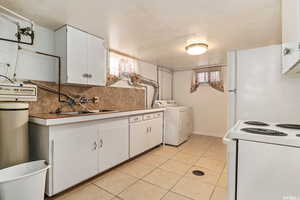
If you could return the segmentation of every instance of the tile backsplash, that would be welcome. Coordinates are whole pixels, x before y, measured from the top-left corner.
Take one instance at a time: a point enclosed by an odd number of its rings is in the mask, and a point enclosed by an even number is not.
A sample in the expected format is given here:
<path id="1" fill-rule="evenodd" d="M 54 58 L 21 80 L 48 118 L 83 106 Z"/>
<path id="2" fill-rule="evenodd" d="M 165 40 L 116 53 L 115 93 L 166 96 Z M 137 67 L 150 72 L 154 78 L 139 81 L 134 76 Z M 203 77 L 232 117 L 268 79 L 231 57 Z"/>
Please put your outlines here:
<path id="1" fill-rule="evenodd" d="M 88 86 L 66 85 L 62 85 L 62 92 L 75 97 L 83 96 L 91 98 L 94 97 L 99 97 L 99 103 L 88 103 L 84 105 L 88 108 L 92 110 L 101 109 L 126 110 L 141 109 L 145 109 L 145 91 L 142 89 L 129 88 L 109 87 L 92 87 Z M 29 110 L 30 114 L 34 114 L 47 113 L 53 112 L 58 108 L 62 106 L 62 111 L 65 112 L 69 111 L 73 111 L 72 108 L 63 103 L 58 103 L 58 95 L 49 92 L 38 88 L 38 101 L 30 103 L 30 108 Z M 57 89 L 57 84 L 52 82 L 38 82 L 49 87 Z M 74 110 L 83 110 L 82 106 L 76 106 Z"/>

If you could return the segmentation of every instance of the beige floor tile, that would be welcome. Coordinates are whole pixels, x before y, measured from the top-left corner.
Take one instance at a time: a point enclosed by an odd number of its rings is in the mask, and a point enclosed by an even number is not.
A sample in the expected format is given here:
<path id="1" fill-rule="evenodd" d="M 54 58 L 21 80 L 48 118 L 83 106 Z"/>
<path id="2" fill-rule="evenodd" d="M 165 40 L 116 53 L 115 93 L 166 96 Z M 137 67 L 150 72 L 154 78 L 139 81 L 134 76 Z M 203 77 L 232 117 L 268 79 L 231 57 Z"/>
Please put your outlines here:
<path id="1" fill-rule="evenodd" d="M 221 161 L 225 162 L 226 160 L 226 152 L 217 152 L 209 151 L 207 152 L 202 156 L 205 157 L 212 159 Z"/>
<path id="2" fill-rule="evenodd" d="M 184 163 L 189 164 L 195 164 L 199 159 L 199 157 L 184 153 L 180 152 L 178 153 L 173 157 L 171 159 Z"/>
<path id="3" fill-rule="evenodd" d="M 113 198 L 114 196 L 105 191 L 94 185 L 90 184 L 90 185 L 68 193 L 55 200 L 59 200 L 98 200 L 109 200 Z"/>
<path id="4" fill-rule="evenodd" d="M 147 154 L 137 158 L 136 160 L 141 162 L 145 164 L 149 164 L 157 167 L 161 165 L 169 159 L 166 157 L 161 156 L 152 154 Z"/>
<path id="5" fill-rule="evenodd" d="M 119 195 L 122 199 L 127 200 L 160 200 L 167 192 L 167 190 L 165 190 L 159 187 L 143 181 L 139 181 L 137 182 L 128 188 Z"/>
<path id="6" fill-rule="evenodd" d="M 203 155 L 207 150 L 208 149 L 204 147 L 194 146 L 189 146 L 182 148 L 183 149 L 179 152 L 182 153 L 189 154 L 195 156 L 197 156 L 198 157 Z"/>
<path id="7" fill-rule="evenodd" d="M 167 146 L 162 146 L 158 148 L 153 150 L 152 153 L 155 155 L 162 156 L 168 158 L 172 157 L 173 156 L 179 151 L 180 151 L 180 149 L 176 147 L 169 146 L 165 145 Z"/>
<path id="8" fill-rule="evenodd" d="M 160 168 L 164 170 L 176 173 L 182 175 L 184 175 L 192 165 L 185 164 L 181 162 L 174 160 L 168 160 L 168 161 L 159 167 Z"/>
<path id="9" fill-rule="evenodd" d="M 133 177 L 121 172 L 116 171 L 112 171 L 99 178 L 99 180 L 97 180 L 93 183 L 96 185 L 116 195 L 123 191 L 126 188 L 138 180 L 137 178 Z"/>
<path id="10" fill-rule="evenodd" d="M 191 200 L 191 199 L 175 193 L 171 192 L 168 192 L 170 193 L 166 193 L 168 194 L 161 199 L 163 200 Z"/>
<path id="11" fill-rule="evenodd" d="M 220 144 L 216 143 L 214 144 L 213 144 L 210 150 L 211 150 L 214 151 L 212 150 L 219 151 L 226 151 L 227 147 L 225 144 Z"/>
<path id="12" fill-rule="evenodd" d="M 226 200 L 227 176 L 227 168 L 225 164 L 226 160 L 226 145 L 222 144 L 222 139 L 204 136 L 194 135 L 188 141 L 178 147 L 166 146 L 159 147 L 138 158 L 119 167 L 114 170 L 87 182 L 54 198 L 50 199 L 63 200 L 154 200 L 158 199 L 167 200 L 208 200 L 210 196 L 212 200 Z M 191 173 L 196 169 L 202 170 L 207 174 L 203 177 L 197 177 Z M 171 187 L 173 192 L 166 193 Z M 113 197 L 113 194 L 121 196 L 119 197 Z M 218 185 L 214 191 L 214 184 Z M 144 181 L 138 179 L 142 177 Z"/>
<path id="13" fill-rule="evenodd" d="M 208 157 L 203 157 L 194 164 L 197 166 L 198 166 L 210 169 L 211 170 L 218 172 L 222 172 L 225 166 L 225 162 L 223 161 L 211 159 Z"/>
<path id="14" fill-rule="evenodd" d="M 222 188 L 216 187 L 214 192 L 213 193 L 211 200 L 227 200 L 228 198 L 227 190 L 226 190 Z"/>
<path id="15" fill-rule="evenodd" d="M 198 181 L 202 181 L 202 182 L 214 185 L 217 184 L 218 180 L 220 176 L 220 173 L 215 173 L 217 172 L 208 169 L 196 166 L 195 166 L 190 169 L 189 168 L 187 175 L 186 173 L 185 177 L 189 177 L 194 179 Z M 194 169 L 195 170 L 199 170 L 204 172 L 206 174 L 202 176 L 197 176 L 193 174 Z"/>
<path id="16" fill-rule="evenodd" d="M 144 180 L 151 183 L 159 186 L 165 189 L 169 189 L 173 187 L 182 176 L 183 175 L 176 174 L 172 172 L 167 171 L 157 168 L 159 169 L 156 169 L 142 179 Z"/>
<path id="17" fill-rule="evenodd" d="M 225 165 L 224 172 L 228 172 L 228 165 Z"/>
<path id="18" fill-rule="evenodd" d="M 214 186 L 209 184 L 204 183 L 201 181 L 189 177 L 185 177 L 179 181 L 172 190 L 172 191 L 183 195 L 191 198 L 195 200 L 209 200 L 214 188 Z"/>
<path id="19" fill-rule="evenodd" d="M 147 164 L 143 164 L 139 162 L 134 161 L 130 161 L 132 162 L 126 163 L 118 168 L 118 170 L 120 170 L 122 172 L 135 177 L 137 178 L 141 178 L 148 174 L 155 168 L 156 168 L 155 166 Z"/>
<path id="20" fill-rule="evenodd" d="M 227 188 L 227 181 L 228 177 L 226 171 L 224 174 L 223 172 L 219 180 L 218 181 L 217 185 L 220 187 L 225 188 Z"/>

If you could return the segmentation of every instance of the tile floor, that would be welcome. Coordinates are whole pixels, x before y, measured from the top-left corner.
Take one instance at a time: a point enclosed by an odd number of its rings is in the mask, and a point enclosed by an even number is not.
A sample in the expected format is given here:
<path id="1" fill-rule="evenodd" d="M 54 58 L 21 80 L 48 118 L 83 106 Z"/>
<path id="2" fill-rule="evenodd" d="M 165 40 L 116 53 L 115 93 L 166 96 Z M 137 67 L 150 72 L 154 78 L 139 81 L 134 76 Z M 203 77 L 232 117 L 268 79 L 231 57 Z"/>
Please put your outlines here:
<path id="1" fill-rule="evenodd" d="M 60 200 L 227 200 L 227 178 L 225 162 L 226 148 L 220 138 L 216 138 L 204 136 L 193 135 L 189 141 L 178 147 L 164 146 L 159 147 L 117 167 L 112 170 L 84 183 L 79 186 L 51 199 Z M 192 170 L 201 170 L 205 172 L 205 176 L 194 176 Z"/>

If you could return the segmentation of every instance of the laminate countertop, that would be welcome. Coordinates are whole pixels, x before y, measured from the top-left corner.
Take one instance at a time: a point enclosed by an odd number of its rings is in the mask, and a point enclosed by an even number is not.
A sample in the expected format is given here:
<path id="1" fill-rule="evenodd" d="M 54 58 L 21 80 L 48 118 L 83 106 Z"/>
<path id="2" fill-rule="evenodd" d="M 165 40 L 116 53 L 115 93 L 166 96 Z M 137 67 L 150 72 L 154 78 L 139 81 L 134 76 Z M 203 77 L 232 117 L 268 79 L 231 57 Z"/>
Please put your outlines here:
<path id="1" fill-rule="evenodd" d="M 34 114 L 30 116 L 29 121 L 31 123 L 37 124 L 45 126 L 52 126 L 65 124 L 72 123 L 89 121 L 93 120 L 97 120 L 115 118 L 130 116 L 145 114 L 157 112 L 162 112 L 166 109 L 162 108 L 156 108 L 154 109 L 129 110 L 116 111 L 106 112 L 94 113 L 76 114 L 72 115 L 68 114 L 54 114 L 46 113 Z"/>

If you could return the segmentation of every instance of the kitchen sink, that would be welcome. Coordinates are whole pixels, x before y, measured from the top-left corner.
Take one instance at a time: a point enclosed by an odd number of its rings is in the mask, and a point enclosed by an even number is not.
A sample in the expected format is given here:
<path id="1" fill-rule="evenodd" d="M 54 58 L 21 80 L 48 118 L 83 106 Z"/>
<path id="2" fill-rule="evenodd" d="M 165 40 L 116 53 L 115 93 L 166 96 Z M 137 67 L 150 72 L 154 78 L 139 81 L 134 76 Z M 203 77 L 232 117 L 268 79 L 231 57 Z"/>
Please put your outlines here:
<path id="1" fill-rule="evenodd" d="M 72 115 L 87 114 L 92 113 L 94 112 L 86 111 L 77 111 L 73 112 L 64 112 L 58 113 L 56 114 L 65 115 Z"/>
<path id="2" fill-rule="evenodd" d="M 97 111 L 98 112 L 116 112 L 118 110 L 112 110 L 106 109 L 102 109 Z"/>
<path id="3" fill-rule="evenodd" d="M 115 112 L 117 112 L 117 110 L 101 109 L 99 110 L 83 111 L 67 112 L 56 113 L 56 114 L 63 115 L 76 115 L 85 114 L 100 113 Z"/>

